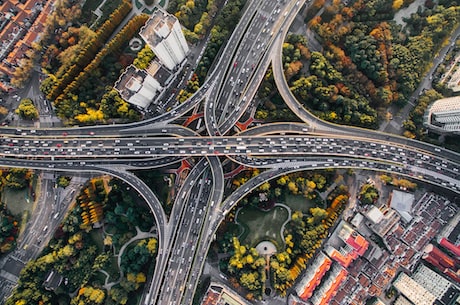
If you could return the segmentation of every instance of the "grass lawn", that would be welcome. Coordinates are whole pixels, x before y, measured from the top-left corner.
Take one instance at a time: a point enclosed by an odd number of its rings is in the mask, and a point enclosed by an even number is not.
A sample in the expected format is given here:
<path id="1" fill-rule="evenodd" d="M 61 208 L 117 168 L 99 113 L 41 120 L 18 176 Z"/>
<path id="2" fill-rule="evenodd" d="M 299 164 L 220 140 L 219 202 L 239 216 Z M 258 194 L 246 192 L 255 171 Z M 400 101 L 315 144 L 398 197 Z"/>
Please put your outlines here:
<path id="1" fill-rule="evenodd" d="M 92 284 L 97 284 L 95 285 L 101 286 L 105 284 L 106 276 L 106 275 L 100 272 L 95 272 L 95 273 L 92 278 L 91 281 Z M 110 282 L 110 279 L 107 281 Z"/>
<path id="2" fill-rule="evenodd" d="M 250 206 L 248 206 L 239 211 L 237 221 L 244 227 L 244 231 L 240 239 L 243 244 L 247 244 L 252 247 L 255 247 L 260 241 L 267 240 L 275 241 L 278 247 L 283 247 L 284 243 L 283 237 L 279 234 L 283 223 L 288 219 L 288 211 L 283 207 L 278 206 L 267 212 L 265 212 Z"/>
<path id="3" fill-rule="evenodd" d="M 87 0 L 81 10 L 82 12 L 81 20 L 91 25 L 96 18 L 96 15 L 93 14 L 93 11 L 95 11 L 97 7 L 101 4 L 103 0 Z"/>
<path id="4" fill-rule="evenodd" d="M 312 201 L 307 199 L 301 195 L 286 194 L 285 197 L 285 204 L 291 208 L 292 212 L 299 211 L 299 210 L 305 213 L 309 212 L 310 207 L 311 208 L 316 207 L 316 204 Z"/>
<path id="5" fill-rule="evenodd" d="M 25 188 L 21 190 L 15 190 L 5 187 L 2 192 L 1 196 L 2 201 L 6 203 L 7 207 L 13 215 L 20 216 L 25 210 L 29 211 L 29 215 L 31 215 L 33 210 L 33 201 L 30 197 L 28 193 L 29 193 L 29 188 Z"/>
<path id="6" fill-rule="evenodd" d="M 106 269 L 105 270 L 110 276 L 108 282 L 116 281 L 120 277 L 119 270 L 117 262 L 117 257 L 113 256 L 110 259 L 110 263 Z"/>
<path id="7" fill-rule="evenodd" d="M 109 1 L 106 1 L 102 7 L 101 6 L 101 10 L 103 13 L 102 19 L 104 20 L 108 19 L 109 15 L 121 4 L 122 0 L 113 0 Z"/>
<path id="8" fill-rule="evenodd" d="M 170 200 L 170 192 L 173 187 L 174 189 L 174 182 L 175 176 L 171 174 L 156 172 L 140 171 L 135 173 L 138 177 L 142 180 L 157 194 L 158 198 L 163 204 L 164 206 L 168 204 L 168 200 Z M 168 182 L 165 181 L 165 177 L 172 179 L 172 186 L 170 187 L 168 186 Z"/>
<path id="9" fill-rule="evenodd" d="M 97 247 L 98 248 L 98 252 L 102 252 L 104 247 L 103 242 L 102 229 L 94 229 L 90 231 L 89 235 L 92 240 Z"/>

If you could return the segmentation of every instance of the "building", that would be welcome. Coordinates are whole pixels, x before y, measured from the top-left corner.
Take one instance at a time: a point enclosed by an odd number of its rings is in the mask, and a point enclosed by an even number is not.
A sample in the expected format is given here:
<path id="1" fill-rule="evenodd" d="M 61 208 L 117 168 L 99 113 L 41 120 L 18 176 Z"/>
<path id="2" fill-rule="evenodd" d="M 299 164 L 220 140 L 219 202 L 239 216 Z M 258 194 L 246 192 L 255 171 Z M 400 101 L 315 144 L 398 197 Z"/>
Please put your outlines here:
<path id="1" fill-rule="evenodd" d="M 202 300 L 201 305 L 252 305 L 242 297 L 235 292 L 229 287 L 220 283 L 211 282 L 205 295 Z"/>
<path id="2" fill-rule="evenodd" d="M 145 109 L 163 89 L 159 82 L 144 70 L 140 70 L 130 64 L 116 82 L 114 87 L 119 93 L 122 98 L 128 102 L 142 109 Z"/>
<path id="3" fill-rule="evenodd" d="M 411 278 L 405 273 L 401 272 L 393 283 L 393 286 L 403 295 L 411 302 L 415 305 L 427 305 L 438 304 L 435 296 L 421 285 Z"/>
<path id="4" fill-rule="evenodd" d="M 349 267 L 352 261 L 354 261 L 357 257 L 361 256 L 365 253 L 369 246 L 369 244 L 366 239 L 356 232 L 351 226 L 344 222 L 341 222 L 337 228 L 338 233 L 337 235 L 343 243 L 338 250 L 334 246 L 330 245 L 325 246 L 325 251 L 327 255 L 331 258 L 336 261 L 345 268 Z"/>
<path id="5" fill-rule="evenodd" d="M 460 56 L 457 52 L 457 54 L 455 54 L 455 58 L 446 65 L 446 73 L 441 76 L 440 82 L 447 85 L 447 88 L 451 89 L 454 92 L 459 92 L 460 90 Z M 454 47 L 454 44 L 450 45 Z"/>
<path id="6" fill-rule="evenodd" d="M 32 44 L 40 39 L 40 36 L 44 30 L 46 20 L 52 9 L 54 0 L 4 0 L 0 2 L 0 90 L 8 91 L 14 88 L 10 85 L 10 80 L 13 76 L 15 69 L 21 65 L 24 58 L 27 58 L 27 52 L 32 49 Z"/>
<path id="7" fill-rule="evenodd" d="M 143 27 L 141 28 L 140 35 L 146 43 L 147 43 L 163 65 L 170 70 L 174 70 L 174 68 L 183 63 L 186 57 L 189 52 L 189 48 L 184 36 L 179 22 L 175 16 L 171 15 L 162 9 L 158 7 Z"/>
<path id="8" fill-rule="evenodd" d="M 345 269 L 342 268 L 337 265 L 334 265 L 331 270 L 327 279 L 323 281 L 323 282 L 319 288 L 315 290 L 314 294 L 310 301 L 315 305 L 327 305 L 336 294 L 340 286 L 346 278 L 348 273 Z"/>
<path id="9" fill-rule="evenodd" d="M 386 206 L 382 206 L 380 209 L 374 206 L 365 214 L 366 218 L 370 220 L 370 223 L 368 224 L 369 228 L 381 237 L 384 237 L 388 233 L 399 223 L 400 217 L 398 213 L 394 210 Z"/>
<path id="10" fill-rule="evenodd" d="M 128 102 L 138 107 L 139 109 L 144 110 L 154 103 L 157 111 L 162 111 L 165 106 L 166 102 L 161 102 L 161 98 L 166 92 L 165 88 L 176 79 L 180 71 L 178 67 L 184 64 L 188 53 L 189 49 L 178 20 L 174 16 L 169 14 L 160 7 L 156 7 L 154 12 L 141 29 L 139 34 L 152 50 L 156 57 L 145 70 L 140 70 L 133 66 L 129 66 L 116 82 L 114 88 L 119 92 L 121 97 Z"/>
<path id="11" fill-rule="evenodd" d="M 456 96 L 454 97 L 446 98 L 438 100 L 431 104 L 427 109 L 424 115 L 424 126 L 429 129 L 437 133 L 442 134 L 453 134 L 460 135 L 460 96 Z"/>
<path id="12" fill-rule="evenodd" d="M 439 274 L 424 265 L 420 265 L 415 272 L 412 277 L 416 282 L 422 286 L 427 290 L 433 294 L 442 304 L 449 305 L 456 301 L 460 291 L 448 280 Z"/>
<path id="13" fill-rule="evenodd" d="M 398 212 L 398 213 L 405 222 L 408 223 L 412 220 L 412 216 L 411 214 L 412 210 L 412 206 L 414 202 L 415 199 L 414 194 L 400 191 L 396 190 L 395 189 L 392 193 L 390 204 L 390 207 Z"/>
<path id="14" fill-rule="evenodd" d="M 435 246 L 430 244 L 425 247 L 424 251 L 425 253 L 422 258 L 428 263 L 434 267 L 440 272 L 441 272 L 457 283 L 460 283 L 460 277 L 459 270 L 456 263 L 455 259 L 454 259 L 445 253 Z"/>
<path id="15" fill-rule="evenodd" d="M 445 238 L 441 238 L 440 242 L 439 243 L 441 246 L 448 250 L 455 255 L 457 259 L 460 259 L 460 247 L 457 246 L 453 244 L 448 240 Z"/>
<path id="16" fill-rule="evenodd" d="M 448 255 L 432 244 L 428 244 L 425 248 L 424 251 L 425 255 L 426 255 L 436 260 L 442 267 L 447 268 L 455 268 L 455 262 L 453 258 Z"/>
<path id="17" fill-rule="evenodd" d="M 295 289 L 298 296 L 303 300 L 307 300 L 312 296 L 315 289 L 320 283 L 323 277 L 330 268 L 332 263 L 331 259 L 324 254 L 323 252 L 319 252 L 313 263 L 308 267 L 305 274 Z"/>
<path id="18" fill-rule="evenodd" d="M 409 300 L 402 295 L 400 295 L 400 297 L 399 295 L 393 305 L 413 305 Z"/>
<path id="19" fill-rule="evenodd" d="M 56 270 L 52 269 L 46 274 L 45 279 L 43 283 L 43 285 L 46 290 L 53 291 L 58 288 L 61 284 L 63 280 L 63 278 Z"/>
<path id="20" fill-rule="evenodd" d="M 375 302 L 371 304 L 373 305 L 385 305 L 385 303 L 378 298 L 374 301 Z"/>

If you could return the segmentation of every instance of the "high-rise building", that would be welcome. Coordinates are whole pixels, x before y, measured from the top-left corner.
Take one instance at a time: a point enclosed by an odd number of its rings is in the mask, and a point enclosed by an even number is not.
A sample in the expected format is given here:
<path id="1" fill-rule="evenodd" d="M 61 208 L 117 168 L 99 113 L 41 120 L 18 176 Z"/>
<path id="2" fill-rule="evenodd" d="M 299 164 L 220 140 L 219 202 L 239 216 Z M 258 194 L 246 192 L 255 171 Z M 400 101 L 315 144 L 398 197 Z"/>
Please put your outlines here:
<path id="1" fill-rule="evenodd" d="M 141 29 L 140 31 L 140 35 L 146 43 L 147 43 L 163 65 L 170 70 L 172 70 L 177 66 L 183 62 L 189 52 L 189 48 L 184 36 L 179 22 L 175 16 L 171 15 L 159 7 L 152 15 Z"/>
<path id="2" fill-rule="evenodd" d="M 426 111 L 424 117 L 424 126 L 433 131 L 442 134 L 447 134 L 451 133 L 456 134 L 460 134 L 460 96 L 454 96 L 456 97 L 444 98 L 436 101 L 429 106 Z"/>
<path id="3" fill-rule="evenodd" d="M 126 101 L 136 106 L 141 109 L 147 108 L 154 98 L 160 93 L 163 88 L 158 81 L 144 70 L 140 70 L 130 64 L 125 70 L 114 85 L 114 89 L 118 91 L 121 97 Z"/>

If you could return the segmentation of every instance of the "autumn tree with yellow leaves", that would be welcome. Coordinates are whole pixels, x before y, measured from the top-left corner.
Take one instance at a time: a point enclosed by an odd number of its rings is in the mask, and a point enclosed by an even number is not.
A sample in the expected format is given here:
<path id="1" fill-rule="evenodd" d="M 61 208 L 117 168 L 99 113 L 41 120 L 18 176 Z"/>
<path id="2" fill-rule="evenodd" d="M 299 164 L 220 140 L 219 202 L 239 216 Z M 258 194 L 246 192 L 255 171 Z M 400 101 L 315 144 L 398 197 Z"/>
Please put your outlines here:
<path id="1" fill-rule="evenodd" d="M 259 297 L 263 294 L 263 290 L 265 286 L 265 281 L 266 277 L 265 268 L 266 263 L 264 257 L 260 256 L 255 248 L 249 248 L 245 245 L 241 245 L 237 237 L 233 237 L 233 255 L 229 258 L 227 269 L 229 273 L 235 277 L 240 285 L 250 291 L 254 296 Z"/>

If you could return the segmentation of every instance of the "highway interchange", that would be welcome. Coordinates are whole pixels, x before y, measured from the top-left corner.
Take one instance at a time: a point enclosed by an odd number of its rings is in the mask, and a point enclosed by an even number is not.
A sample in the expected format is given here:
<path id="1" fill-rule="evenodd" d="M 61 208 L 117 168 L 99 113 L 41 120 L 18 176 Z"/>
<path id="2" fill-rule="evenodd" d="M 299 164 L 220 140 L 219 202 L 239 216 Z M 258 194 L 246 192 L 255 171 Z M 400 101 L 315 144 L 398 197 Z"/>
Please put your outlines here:
<path id="1" fill-rule="evenodd" d="M 427 182 L 450 191 L 454 194 L 460 194 L 460 155 L 442 148 L 396 136 L 373 131 L 329 124 L 314 117 L 295 100 L 284 78 L 281 57 L 282 43 L 291 23 L 306 1 L 282 1 L 258 0 L 248 2 L 240 21 L 205 83 L 192 97 L 169 112 L 149 120 L 125 125 L 109 125 L 78 128 L 46 129 L 27 129 L 3 128 L 0 143 L 0 166 L 21 167 L 61 171 L 82 171 L 108 173 L 130 184 L 147 202 L 155 218 L 159 236 L 159 250 L 156 261 L 155 271 L 146 287 L 142 304 L 190 304 L 204 264 L 204 259 L 218 226 L 228 212 L 241 198 L 266 181 L 287 173 L 307 169 L 338 168 L 357 168 L 389 172 Z M 282 123 L 266 124 L 232 134 L 234 125 L 251 106 L 261 80 L 271 63 L 278 89 L 287 104 L 305 123 Z M 129 171 L 142 168 L 160 168 L 191 157 L 197 161 L 178 192 L 169 219 L 164 212 L 158 199 L 148 186 Z M 265 169 L 261 174 L 251 179 L 225 199 L 222 161 L 224 157 L 243 165 Z M 203 102 L 204 115 L 207 135 L 202 135 L 172 122 Z"/>

